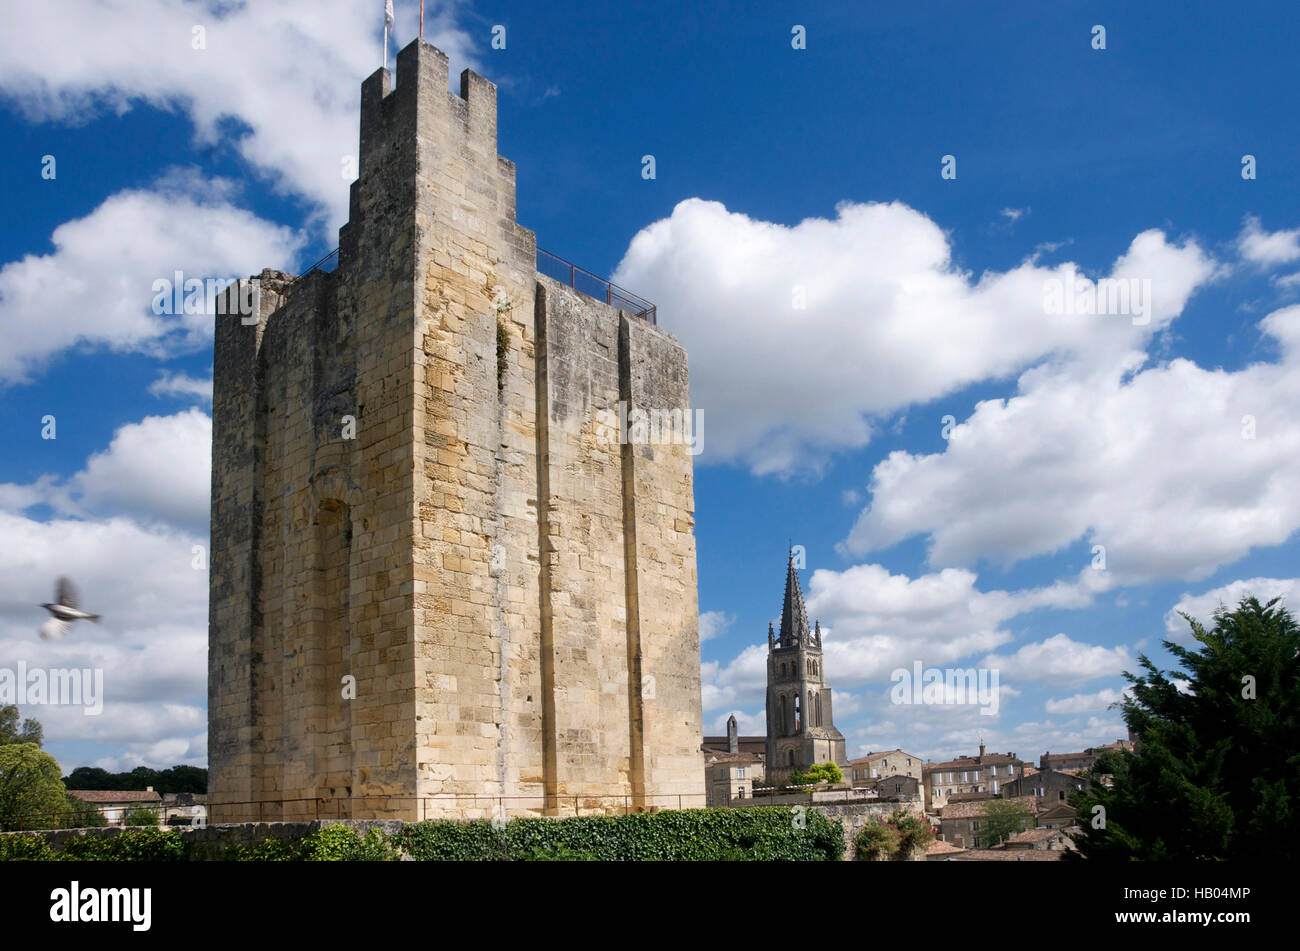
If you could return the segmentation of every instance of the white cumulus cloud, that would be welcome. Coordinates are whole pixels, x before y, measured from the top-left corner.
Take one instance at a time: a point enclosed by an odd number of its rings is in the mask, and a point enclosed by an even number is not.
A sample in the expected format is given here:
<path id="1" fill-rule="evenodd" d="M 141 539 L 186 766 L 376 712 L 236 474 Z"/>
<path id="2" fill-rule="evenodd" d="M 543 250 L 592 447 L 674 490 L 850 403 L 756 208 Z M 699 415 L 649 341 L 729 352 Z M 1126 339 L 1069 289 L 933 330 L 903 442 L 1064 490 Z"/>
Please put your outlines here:
<path id="1" fill-rule="evenodd" d="M 345 163 L 356 156 L 360 83 L 378 67 L 383 24 L 381 3 L 352 0 L 259 0 L 255 3 L 233 3 L 222 0 L 61 0 L 52 3 L 16 2 L 0 6 L 0 93 L 31 120 L 78 122 L 104 112 L 122 112 L 139 105 L 182 112 L 193 122 L 196 145 L 230 147 L 282 190 L 303 196 L 325 211 L 333 228 L 346 219 L 349 183 L 356 175 Z M 453 75 L 470 61 L 470 37 L 453 22 L 458 4 L 427 0 L 424 38 L 450 55 Z M 398 3 L 394 45 L 405 45 L 416 36 L 417 4 Z"/>
<path id="2" fill-rule="evenodd" d="M 1244 597 L 1252 596 L 1264 604 L 1276 597 L 1281 597 L 1288 607 L 1296 602 L 1293 596 L 1300 592 L 1300 578 L 1279 579 L 1258 577 L 1236 580 L 1198 595 L 1184 594 L 1165 616 L 1165 625 L 1169 640 L 1185 644 L 1193 643 L 1190 626 L 1182 615 L 1187 614 L 1207 627 L 1213 627 L 1213 613 L 1222 606 L 1232 612 Z"/>
<path id="3" fill-rule="evenodd" d="M 895 451 L 874 468 L 870 500 L 845 542 L 847 550 L 862 554 L 919 534 L 929 536 L 929 558 L 935 565 L 962 564 L 986 557 L 1007 563 L 1054 552 L 1082 539 L 1105 548 L 1105 572 L 1083 571 L 1096 587 L 1166 578 L 1199 578 L 1261 546 L 1280 545 L 1300 527 L 1300 420 L 1292 410 L 1300 399 L 1300 305 L 1272 312 L 1259 326 L 1282 350 L 1279 361 L 1254 364 L 1234 372 L 1203 368 L 1185 358 L 1143 368 L 1145 356 L 1136 352 L 1108 365 L 1089 367 L 1078 362 L 1050 363 L 1022 374 L 1015 396 L 979 403 L 972 415 L 953 429 L 944 451 L 930 454 Z"/>
<path id="4" fill-rule="evenodd" d="M 839 204 L 835 219 L 810 218 L 790 227 L 729 212 L 721 203 L 689 198 L 635 236 L 615 274 L 615 281 L 655 301 L 663 324 L 677 334 L 691 355 L 692 401 L 713 420 L 703 462 L 739 461 L 761 474 L 820 468 L 834 451 L 866 446 L 880 417 L 916 403 L 927 403 L 977 381 L 1008 376 L 1052 354 L 1083 354 L 1092 362 L 1139 345 L 1168 324 L 1214 268 L 1196 244 L 1172 245 L 1157 231 L 1142 232 L 1111 268 L 1110 277 L 1152 281 L 1149 322 L 1138 327 L 1132 319 L 1048 313 L 1048 281 L 1086 280 L 1072 263 L 1045 269 L 1030 260 L 1004 272 L 974 275 L 957 268 L 945 232 L 927 216 L 901 203 Z"/>
<path id="5" fill-rule="evenodd" d="M 273 266 L 289 268 L 304 239 L 293 230 L 272 224 L 230 203 L 233 191 L 229 183 L 205 179 L 189 172 L 167 175 L 152 188 L 115 193 L 86 216 L 60 225 L 51 236 L 53 252 L 27 256 L 0 267 L 0 322 L 5 328 L 5 346 L 0 349 L 0 382 L 25 382 L 57 353 L 78 346 L 165 355 L 203 345 L 211 339 L 213 320 L 230 317 L 154 314 L 155 281 L 174 281 L 177 270 L 187 279 L 232 279 Z"/>

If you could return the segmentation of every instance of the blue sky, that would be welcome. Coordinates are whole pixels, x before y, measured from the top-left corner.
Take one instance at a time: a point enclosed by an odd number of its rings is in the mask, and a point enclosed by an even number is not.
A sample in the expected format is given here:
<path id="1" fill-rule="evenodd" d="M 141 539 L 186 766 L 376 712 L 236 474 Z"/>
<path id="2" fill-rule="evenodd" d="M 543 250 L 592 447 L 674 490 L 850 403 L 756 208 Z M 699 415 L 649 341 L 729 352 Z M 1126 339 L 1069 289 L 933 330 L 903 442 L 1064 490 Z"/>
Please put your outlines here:
<path id="1" fill-rule="evenodd" d="M 937 759 L 972 750 L 980 742 L 1027 757 L 1114 740 L 1123 730 L 1109 704 L 1142 649 L 1160 657 L 1176 605 L 1200 614 L 1248 589 L 1269 596 L 1293 590 L 1300 514 L 1300 213 L 1295 11 L 1286 3 L 919 3 L 850 9 L 845 4 L 440 4 L 427 2 L 426 37 L 499 85 L 499 150 L 518 165 L 518 218 L 546 248 L 651 299 L 690 352 L 693 400 L 706 421 L 695 486 L 706 733 L 737 712 L 744 732 L 760 732 L 766 623 L 780 612 L 786 544 L 805 549 L 804 592 L 826 631 L 828 677 L 851 755 L 896 746 Z M 0 327 L 0 664 L 103 665 L 110 703 L 101 717 L 33 707 L 62 766 L 205 763 L 206 572 L 191 567 L 193 545 L 205 545 L 211 323 L 150 314 L 151 282 L 175 271 L 232 276 L 274 267 L 299 271 L 335 246 L 348 195 L 341 164 L 355 152 L 359 82 L 379 64 L 382 2 L 234 2 L 56 0 L 0 10 Z M 913 665 L 998 669 L 1003 690 L 996 716 L 962 703 L 916 708 L 889 703 L 889 672 Z M 1152 308 L 1143 324 L 1120 315 L 1066 318 L 1046 312 L 1043 288 L 1076 268 L 1081 277 L 1149 281 Z M 35 639 L 55 575 L 66 570 L 106 621 L 55 643 Z M 414 37 L 416 0 L 399 0 L 393 52 Z M 956 157 L 956 179 L 940 177 L 942 156 Z M 506 49 L 490 48 L 495 24 L 506 26 Z M 40 438 L 45 415 L 56 417 L 57 439 Z M 806 27 L 806 49 L 791 48 L 793 26 Z M 1242 179 L 1242 156 L 1255 156 L 1257 177 Z M 645 154 L 656 156 L 656 179 L 641 178 Z M 1092 569 L 1094 545 L 1106 546 L 1106 568 Z"/>

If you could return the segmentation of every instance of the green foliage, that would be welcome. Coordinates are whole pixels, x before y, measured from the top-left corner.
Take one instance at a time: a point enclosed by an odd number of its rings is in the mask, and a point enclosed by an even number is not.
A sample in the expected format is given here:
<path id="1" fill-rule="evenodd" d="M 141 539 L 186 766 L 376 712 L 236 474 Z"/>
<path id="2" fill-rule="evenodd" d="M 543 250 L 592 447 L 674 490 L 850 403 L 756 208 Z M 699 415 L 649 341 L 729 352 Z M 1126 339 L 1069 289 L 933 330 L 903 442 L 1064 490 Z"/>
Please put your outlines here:
<path id="1" fill-rule="evenodd" d="M 49 828 L 58 823 L 58 817 L 67 811 L 65 791 L 59 776 L 60 770 L 57 762 L 34 743 L 7 743 L 0 746 L 0 832 L 22 828 Z"/>
<path id="2" fill-rule="evenodd" d="M 364 837 L 348 826 L 337 824 L 328 826 L 303 838 L 298 847 L 298 857 L 305 861 L 384 861 L 396 859 L 396 854 L 380 829 L 371 828 Z"/>
<path id="3" fill-rule="evenodd" d="M 122 824 L 126 826 L 159 826 L 159 816 L 152 808 L 142 805 L 138 805 L 128 809 L 123 818 Z"/>
<path id="4" fill-rule="evenodd" d="M 107 821 L 99 809 L 93 804 L 85 801 L 67 792 L 65 796 L 66 811 L 59 818 L 59 827 L 64 828 L 88 828 L 103 827 L 107 825 Z"/>
<path id="5" fill-rule="evenodd" d="M 240 845 L 234 845 L 226 850 L 224 857 L 227 861 L 295 861 L 299 859 L 299 854 L 297 848 L 288 846 L 274 838 L 267 838 L 252 847 Z"/>
<path id="6" fill-rule="evenodd" d="M 37 834 L 11 834 L 9 835 L 0 835 L 0 861 L 49 861 L 57 859 L 58 855 L 49 845 L 45 836 Z"/>
<path id="7" fill-rule="evenodd" d="M 822 782 L 840 783 L 844 780 L 843 774 L 838 765 L 833 762 L 827 762 L 820 764 L 816 764 L 805 770 L 796 770 L 790 777 L 788 781 L 789 785 L 795 786 L 812 784 Z"/>
<path id="8" fill-rule="evenodd" d="M 186 850 L 180 832 L 176 830 L 138 828 L 126 830 L 114 835 L 107 835 L 97 832 L 88 832 L 75 836 L 66 843 L 58 854 L 58 859 L 74 861 L 180 861 L 186 858 Z"/>
<path id="9" fill-rule="evenodd" d="M 40 723 L 33 719 L 24 719 L 19 727 L 20 710 L 16 705 L 6 705 L 0 708 L 0 745 L 32 743 L 39 747 L 43 745 L 43 729 Z"/>
<path id="10" fill-rule="evenodd" d="M 918 849 L 923 849 L 936 837 L 929 822 L 913 813 L 900 809 L 892 813 L 888 821 L 899 833 L 900 837 L 898 858 L 906 858 Z"/>
<path id="11" fill-rule="evenodd" d="M 933 830 L 927 821 L 906 810 L 897 809 L 884 820 L 869 820 L 855 837 L 855 858 L 861 861 L 875 861 L 884 858 L 895 860 L 907 860 L 917 849 L 923 849 L 934 837 Z"/>
<path id="12" fill-rule="evenodd" d="M 1081 858 L 1124 860 L 1268 859 L 1281 862 L 1300 860 L 1300 809 L 1295 798 L 1300 786 L 1300 756 L 1295 747 L 1300 732 L 1300 626 L 1276 598 L 1262 606 L 1255 597 L 1245 597 L 1234 611 L 1217 610 L 1210 630 L 1184 613 L 1198 650 L 1164 640 L 1163 647 L 1178 659 L 1182 671 L 1160 671 L 1144 654 L 1138 657 L 1142 675 L 1124 674 L 1132 685 L 1132 695 L 1120 704 L 1126 722 L 1139 744 L 1139 752 L 1106 755 L 1096 764 L 1093 775 L 1112 774 L 1112 787 L 1094 782 L 1089 790 L 1071 797 L 1083 831 L 1073 836 Z M 1253 678 L 1254 699 L 1249 699 L 1245 678 Z"/>
<path id="13" fill-rule="evenodd" d="M 497 381 L 499 390 L 503 385 L 508 362 L 508 351 L 510 339 L 509 328 L 504 320 L 498 319 L 496 337 Z"/>
<path id="14" fill-rule="evenodd" d="M 390 839 L 376 827 L 363 836 L 344 824 L 328 826 L 289 844 L 268 838 L 254 847 L 232 846 L 224 853 L 229 861 L 394 861 L 399 849 L 418 860 L 619 861 L 824 861 L 841 859 L 844 847 L 841 825 L 812 810 L 754 806 L 745 809 L 708 809 L 608 817 L 577 817 L 565 819 L 519 818 L 502 823 L 441 820 L 408 825 Z M 187 848 L 179 830 L 140 828 L 104 833 L 91 830 L 73 837 L 55 854 L 40 836 L 0 836 L 0 858 L 17 860 L 168 861 L 205 858 L 203 846 Z"/>
<path id="15" fill-rule="evenodd" d="M 875 861 L 885 857 L 893 857 L 898 854 L 901 838 L 897 829 L 885 823 L 871 821 L 865 824 L 855 837 L 855 856 L 858 861 Z"/>
<path id="16" fill-rule="evenodd" d="M 72 790 L 143 790 L 150 786 L 159 794 L 184 793 L 207 793 L 207 770 L 198 767 L 178 765 L 171 768 L 159 771 L 142 766 L 128 772 L 114 773 L 95 767 L 80 767 L 64 778 L 65 788 Z"/>
<path id="17" fill-rule="evenodd" d="M 515 856 L 518 861 L 599 861 L 598 857 L 593 853 L 575 851 L 564 845 L 560 844 L 550 848 L 535 848 Z"/>
<path id="18" fill-rule="evenodd" d="M 1027 803 L 1003 799 L 991 799 L 986 802 L 981 820 L 986 824 L 978 832 L 985 848 L 999 844 L 1011 836 L 1031 828 L 1033 824 L 1033 812 Z"/>
<path id="19" fill-rule="evenodd" d="M 565 819 L 517 818 L 495 824 L 487 821 L 430 821 L 404 827 L 396 837 L 397 844 L 409 856 L 423 861 L 558 860 L 646 861 L 839 860 L 844 848 L 841 825 L 810 809 L 797 814 L 788 808 L 752 807 L 739 809 L 702 809 L 616 816 L 573 817 Z"/>

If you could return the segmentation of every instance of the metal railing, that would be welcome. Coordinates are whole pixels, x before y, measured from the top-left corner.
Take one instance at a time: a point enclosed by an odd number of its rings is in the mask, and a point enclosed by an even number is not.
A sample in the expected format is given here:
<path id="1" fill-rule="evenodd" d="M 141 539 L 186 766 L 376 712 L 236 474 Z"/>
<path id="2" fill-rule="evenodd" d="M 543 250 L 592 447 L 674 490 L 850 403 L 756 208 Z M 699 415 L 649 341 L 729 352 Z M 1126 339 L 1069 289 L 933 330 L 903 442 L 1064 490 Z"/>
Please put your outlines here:
<path id="1" fill-rule="evenodd" d="M 339 257 L 339 248 L 336 248 L 314 264 L 301 274 L 299 277 L 305 276 L 313 272 L 318 271 L 325 273 L 331 273 L 337 269 Z"/>
<path id="2" fill-rule="evenodd" d="M 427 796 L 351 796 L 207 803 L 210 823 L 320 820 L 387 817 L 406 821 L 445 818 L 448 811 L 477 812 L 486 818 L 528 815 L 561 817 L 588 814 L 625 814 L 706 807 L 707 793 L 666 794 L 637 796 L 622 793 L 575 795 L 538 793 L 533 795 L 450 794 Z"/>
<path id="3" fill-rule="evenodd" d="M 544 275 L 567 284 L 580 292 L 626 312 L 636 317 L 645 319 L 652 324 L 657 324 L 657 312 L 656 305 L 607 280 L 581 268 L 566 260 L 539 248 L 537 252 L 537 270 Z"/>
<path id="4" fill-rule="evenodd" d="M 710 793 L 652 794 L 637 796 L 620 792 L 567 795 L 540 793 L 529 795 L 449 794 L 417 797 L 391 795 L 327 797 L 237 801 L 207 801 L 204 824 L 393 818 L 408 822 L 448 818 L 447 812 L 477 813 L 483 818 L 526 816 L 563 817 L 585 815 L 613 815 L 702 808 L 735 807 L 789 808 L 797 797 L 810 805 L 854 804 L 891 801 L 883 797 L 863 797 L 859 789 L 823 790 L 815 797 L 808 791 L 789 790 L 785 793 L 755 789 L 752 798 L 731 798 L 725 803 L 710 803 Z M 39 831 L 68 828 L 74 812 L 55 810 L 10 817 L 0 827 L 0 832 Z M 156 811 L 161 825 L 168 824 L 158 803 L 144 806 Z M 120 819 L 107 824 L 121 827 Z"/>
<path id="5" fill-rule="evenodd" d="M 558 256 L 539 248 L 536 253 L 536 268 L 538 272 L 568 285 L 581 293 L 624 311 L 635 317 L 657 325 L 657 310 L 656 305 L 621 287 Z M 300 274 L 300 278 L 315 272 L 332 273 L 337 269 L 339 249 L 336 248 Z"/>
<path id="6" fill-rule="evenodd" d="M 486 818 L 523 815 L 564 817 L 587 814 L 624 814 L 707 807 L 707 793 L 659 794 L 636 796 L 619 792 L 607 794 L 565 795 L 541 793 L 530 795 L 446 794 L 420 797 L 389 795 L 328 797 L 206 802 L 206 822 L 225 823 L 393 818 L 411 822 L 445 817 L 449 806 L 458 811 L 478 811 Z M 79 827 L 68 824 L 77 814 L 69 809 L 37 812 L 7 817 L 0 825 L 0 832 L 43 831 Z M 143 804 L 139 807 L 153 811 L 161 824 L 167 824 L 158 804 Z M 105 824 L 122 827 L 125 815 Z"/>

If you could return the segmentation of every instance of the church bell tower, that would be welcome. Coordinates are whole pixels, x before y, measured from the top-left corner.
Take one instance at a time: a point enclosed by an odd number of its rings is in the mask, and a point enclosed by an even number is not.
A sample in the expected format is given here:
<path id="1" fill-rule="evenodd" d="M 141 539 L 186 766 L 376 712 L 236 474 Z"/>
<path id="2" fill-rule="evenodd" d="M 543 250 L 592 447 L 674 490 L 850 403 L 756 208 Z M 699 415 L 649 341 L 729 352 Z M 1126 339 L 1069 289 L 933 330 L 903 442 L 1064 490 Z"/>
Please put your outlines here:
<path id="1" fill-rule="evenodd" d="M 829 761 L 846 767 L 845 740 L 833 724 L 830 688 L 825 684 L 820 626 L 819 621 L 811 631 L 791 551 L 788 556 L 787 576 L 779 637 L 770 623 L 768 635 L 766 768 L 769 778 L 783 782 L 795 771 Z"/>

